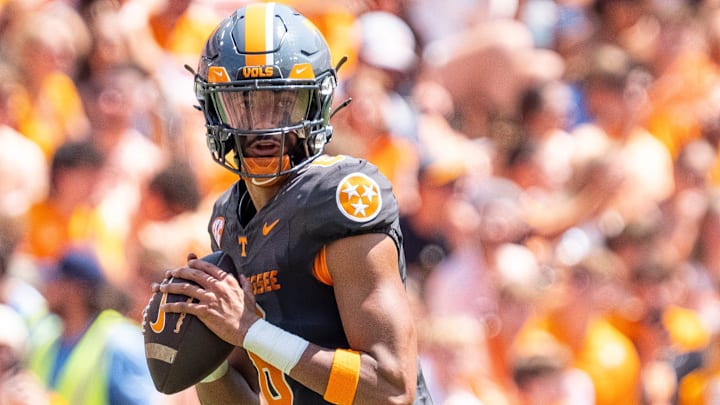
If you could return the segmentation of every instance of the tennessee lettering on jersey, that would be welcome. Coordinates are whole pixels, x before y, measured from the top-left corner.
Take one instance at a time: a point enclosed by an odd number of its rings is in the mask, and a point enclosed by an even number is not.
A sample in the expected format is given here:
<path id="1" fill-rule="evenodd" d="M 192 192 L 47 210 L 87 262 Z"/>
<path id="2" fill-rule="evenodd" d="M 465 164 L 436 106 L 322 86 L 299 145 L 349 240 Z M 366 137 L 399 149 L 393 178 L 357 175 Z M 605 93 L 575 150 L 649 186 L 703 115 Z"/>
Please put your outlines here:
<path id="1" fill-rule="evenodd" d="M 273 291 L 279 290 L 281 286 L 278 281 L 278 270 L 271 270 L 250 276 L 249 280 L 252 286 L 254 295 L 258 295 Z"/>

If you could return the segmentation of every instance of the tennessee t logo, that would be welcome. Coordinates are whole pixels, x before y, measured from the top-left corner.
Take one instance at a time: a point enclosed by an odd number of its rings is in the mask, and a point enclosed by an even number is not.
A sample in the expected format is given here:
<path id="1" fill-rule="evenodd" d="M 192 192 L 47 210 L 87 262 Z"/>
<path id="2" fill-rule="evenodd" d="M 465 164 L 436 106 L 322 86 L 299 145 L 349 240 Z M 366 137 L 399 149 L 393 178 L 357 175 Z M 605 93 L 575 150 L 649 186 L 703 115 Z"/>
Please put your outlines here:
<path id="1" fill-rule="evenodd" d="M 279 221 L 279 219 L 277 219 L 270 224 L 264 223 L 262 232 L 263 236 L 267 236 L 271 230 L 276 226 Z"/>

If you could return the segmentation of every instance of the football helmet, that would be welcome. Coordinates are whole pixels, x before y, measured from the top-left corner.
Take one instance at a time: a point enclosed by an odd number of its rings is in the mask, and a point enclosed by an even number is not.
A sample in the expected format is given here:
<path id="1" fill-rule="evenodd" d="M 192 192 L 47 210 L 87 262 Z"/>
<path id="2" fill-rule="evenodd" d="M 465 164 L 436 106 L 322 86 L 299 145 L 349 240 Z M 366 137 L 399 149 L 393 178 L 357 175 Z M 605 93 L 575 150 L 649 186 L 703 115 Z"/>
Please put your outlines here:
<path id="1" fill-rule="evenodd" d="M 241 7 L 221 22 L 209 38 L 202 53 L 195 79 L 195 95 L 206 118 L 207 144 L 215 161 L 245 179 L 250 179 L 257 185 L 269 184 L 274 179 L 297 170 L 319 156 L 332 135 L 332 128 L 329 122 L 332 99 L 337 83 L 336 69 L 332 66 L 329 47 L 319 30 L 307 19 L 289 6 L 273 3 L 257 3 Z M 248 156 L 244 146 L 256 139 L 270 139 L 276 143 L 272 149 L 280 151 L 270 156 Z"/>

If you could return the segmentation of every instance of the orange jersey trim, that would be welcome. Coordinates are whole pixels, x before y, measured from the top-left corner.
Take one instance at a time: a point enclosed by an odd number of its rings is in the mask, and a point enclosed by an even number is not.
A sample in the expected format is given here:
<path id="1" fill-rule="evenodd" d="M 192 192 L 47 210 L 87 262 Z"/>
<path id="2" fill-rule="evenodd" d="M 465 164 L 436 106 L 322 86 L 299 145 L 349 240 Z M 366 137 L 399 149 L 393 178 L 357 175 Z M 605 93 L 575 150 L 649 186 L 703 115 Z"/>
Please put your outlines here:
<path id="1" fill-rule="evenodd" d="M 313 276 L 320 282 L 329 286 L 333 286 L 333 281 L 328 268 L 326 260 L 326 246 L 323 246 L 317 255 L 314 261 L 313 268 Z"/>

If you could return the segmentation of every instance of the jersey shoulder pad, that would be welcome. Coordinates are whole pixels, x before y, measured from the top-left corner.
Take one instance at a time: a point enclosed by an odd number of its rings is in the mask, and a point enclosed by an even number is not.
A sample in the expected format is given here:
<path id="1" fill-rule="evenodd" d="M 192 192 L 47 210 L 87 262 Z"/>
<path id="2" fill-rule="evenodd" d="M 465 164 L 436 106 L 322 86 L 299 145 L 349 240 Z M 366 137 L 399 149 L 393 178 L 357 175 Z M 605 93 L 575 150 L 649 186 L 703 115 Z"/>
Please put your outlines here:
<path id="1" fill-rule="evenodd" d="M 355 233 L 386 227 L 396 220 L 398 215 L 397 203 L 390 183 L 374 165 L 365 160 L 342 155 L 336 156 L 322 156 L 315 160 L 301 177 L 305 211 L 304 217 L 309 219 L 308 225 L 316 229 L 322 229 L 342 234 Z"/>
<path id="2" fill-rule="evenodd" d="M 223 232 L 226 223 L 233 221 L 237 221 L 237 206 L 240 199 L 240 195 L 245 191 L 244 182 L 236 182 L 235 184 L 223 192 L 216 200 L 214 204 L 213 209 L 208 226 L 208 231 L 211 236 L 211 246 L 214 251 L 220 249 Z"/>
<path id="3" fill-rule="evenodd" d="M 220 215 L 224 215 L 227 210 L 236 205 L 240 195 L 245 190 L 244 183 L 240 182 L 236 182 L 222 193 L 218 197 L 215 201 L 213 207 L 213 217 Z"/>

